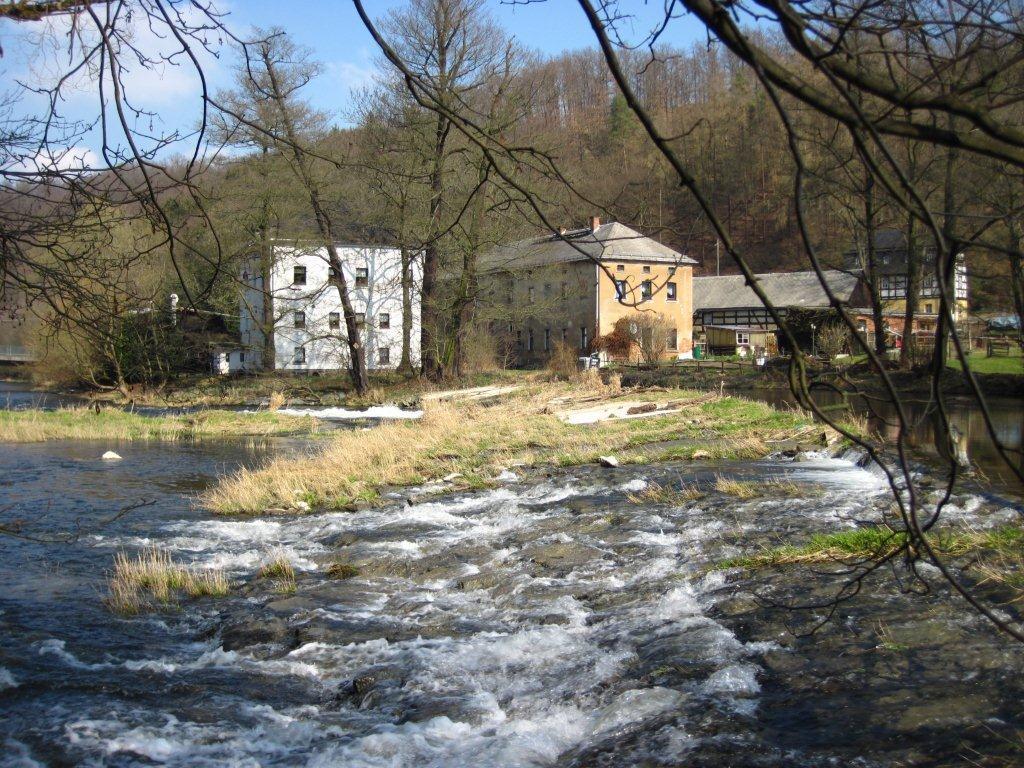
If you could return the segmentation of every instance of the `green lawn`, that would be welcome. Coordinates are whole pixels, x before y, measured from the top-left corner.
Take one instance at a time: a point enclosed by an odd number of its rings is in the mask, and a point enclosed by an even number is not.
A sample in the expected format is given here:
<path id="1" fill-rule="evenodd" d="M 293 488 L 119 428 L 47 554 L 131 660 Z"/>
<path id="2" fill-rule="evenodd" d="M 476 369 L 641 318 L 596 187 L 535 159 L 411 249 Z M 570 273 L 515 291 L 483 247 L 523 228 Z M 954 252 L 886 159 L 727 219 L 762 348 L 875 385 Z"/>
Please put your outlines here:
<path id="1" fill-rule="evenodd" d="M 996 373 L 1009 374 L 1024 374 L 1024 362 L 1019 349 L 1014 349 L 1009 356 L 994 356 L 990 357 L 981 352 L 974 352 L 967 358 L 972 372 L 986 374 Z M 949 367 L 959 370 L 961 369 L 960 361 L 952 358 L 948 363 Z"/>

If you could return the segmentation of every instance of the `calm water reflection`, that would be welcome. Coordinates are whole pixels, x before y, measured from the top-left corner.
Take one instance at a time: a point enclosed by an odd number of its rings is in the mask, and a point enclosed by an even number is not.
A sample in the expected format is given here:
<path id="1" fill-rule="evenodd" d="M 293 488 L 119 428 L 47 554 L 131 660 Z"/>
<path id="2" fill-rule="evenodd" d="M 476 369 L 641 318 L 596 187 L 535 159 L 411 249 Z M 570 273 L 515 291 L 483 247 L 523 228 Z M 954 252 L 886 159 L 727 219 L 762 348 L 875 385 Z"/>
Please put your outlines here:
<path id="1" fill-rule="evenodd" d="M 955 433 L 953 450 L 962 458 L 967 458 L 978 471 L 980 481 L 990 483 L 995 490 L 1024 494 L 1024 487 L 1000 455 L 988 431 L 981 409 L 971 398 L 954 397 L 948 400 L 949 417 Z M 938 410 L 924 398 L 909 398 L 904 402 L 911 420 L 907 433 L 907 442 L 915 452 L 925 458 L 937 459 L 950 457 L 937 447 L 944 444 L 935 439 L 942 431 Z M 992 398 L 987 400 L 994 431 L 1018 469 L 1024 471 L 1024 458 L 1021 453 L 1024 430 L 1024 406 L 1019 398 Z M 873 399 L 851 398 L 851 406 L 868 418 L 870 428 L 892 444 L 898 439 L 899 427 L 895 409 L 891 403 Z M 751 397 L 779 406 L 793 406 L 796 400 L 788 389 L 764 389 L 751 392 Z M 837 403 L 840 396 L 831 392 L 816 392 L 815 401 L 825 405 Z"/>

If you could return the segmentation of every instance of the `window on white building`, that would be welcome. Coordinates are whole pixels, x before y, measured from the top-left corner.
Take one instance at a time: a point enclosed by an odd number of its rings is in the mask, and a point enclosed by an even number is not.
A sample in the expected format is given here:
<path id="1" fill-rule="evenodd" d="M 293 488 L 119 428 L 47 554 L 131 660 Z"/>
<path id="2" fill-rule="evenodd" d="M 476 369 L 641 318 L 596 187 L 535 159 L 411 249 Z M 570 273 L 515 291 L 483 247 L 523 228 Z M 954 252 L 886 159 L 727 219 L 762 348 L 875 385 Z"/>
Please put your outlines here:
<path id="1" fill-rule="evenodd" d="M 301 329 L 306 327 L 306 322 L 305 313 L 302 311 L 294 311 L 293 316 L 293 323 L 295 328 Z"/>
<path id="2" fill-rule="evenodd" d="M 329 324 L 329 328 L 332 330 L 340 329 L 340 313 L 336 312 L 330 312 L 328 318 Z"/>
<path id="3" fill-rule="evenodd" d="M 306 285 L 306 266 L 295 266 L 293 269 L 293 285 Z"/>
<path id="4" fill-rule="evenodd" d="M 365 313 L 360 312 L 355 314 L 355 318 L 356 324 L 361 326 L 365 324 Z"/>
<path id="5" fill-rule="evenodd" d="M 390 313 L 381 313 L 378 317 L 378 327 L 382 329 L 390 329 Z"/>
<path id="6" fill-rule="evenodd" d="M 305 347 L 301 346 L 294 347 L 293 360 L 293 364 L 301 365 L 306 363 L 306 354 Z"/>
<path id="7" fill-rule="evenodd" d="M 378 349 L 378 363 L 381 365 L 386 365 L 390 364 L 390 349 L 387 347 L 382 347 Z"/>
<path id="8" fill-rule="evenodd" d="M 749 345 L 750 341 L 749 333 L 743 332 L 736 332 L 736 341 L 737 345 Z"/>
<path id="9" fill-rule="evenodd" d="M 368 267 L 356 267 L 355 287 L 366 287 L 368 284 Z"/>

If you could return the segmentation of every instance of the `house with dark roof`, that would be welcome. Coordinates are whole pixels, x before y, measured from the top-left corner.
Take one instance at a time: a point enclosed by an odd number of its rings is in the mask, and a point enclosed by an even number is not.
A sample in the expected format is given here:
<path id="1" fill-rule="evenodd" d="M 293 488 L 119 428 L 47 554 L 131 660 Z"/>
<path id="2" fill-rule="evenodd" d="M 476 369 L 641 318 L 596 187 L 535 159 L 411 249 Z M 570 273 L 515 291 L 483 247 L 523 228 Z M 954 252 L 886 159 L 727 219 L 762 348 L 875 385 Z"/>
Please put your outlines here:
<path id="1" fill-rule="evenodd" d="M 906 336 L 905 318 L 908 283 L 909 248 L 905 233 L 897 229 L 880 229 L 874 235 L 873 264 L 869 264 L 867 250 L 864 246 L 852 248 L 845 254 L 846 268 L 852 272 L 875 275 L 886 331 L 892 337 Z M 934 337 L 937 326 L 940 293 L 935 271 L 935 246 L 928 241 L 918 246 L 922 269 L 917 306 L 911 336 Z M 957 254 L 954 271 L 954 321 L 958 324 L 967 318 L 969 296 L 968 279 L 965 255 Z M 858 324 L 864 332 L 873 333 L 874 322 L 870 300 L 860 305 Z"/>
<path id="2" fill-rule="evenodd" d="M 480 270 L 491 278 L 493 303 L 503 310 L 491 324 L 495 333 L 501 334 L 512 357 L 521 364 L 544 363 L 558 341 L 571 346 L 581 357 L 603 347 L 598 341 L 611 335 L 621 319 L 643 313 L 646 318 L 658 317 L 659 333 L 664 333 L 663 358 L 672 359 L 688 355 L 692 348 L 692 269 L 696 261 L 621 223 L 603 223 L 593 216 L 588 227 L 527 239 L 501 247 L 481 257 Z"/>
<path id="3" fill-rule="evenodd" d="M 694 326 L 701 329 L 710 326 L 738 326 L 767 329 L 775 329 L 776 325 L 770 314 L 742 274 L 721 276 L 705 276 L 694 278 Z M 828 311 L 831 307 L 830 300 L 817 274 L 811 270 L 802 272 L 758 274 L 754 276 L 770 302 L 784 317 L 794 310 L 815 310 Z M 840 302 L 852 306 L 862 299 L 860 275 L 838 270 L 825 270 L 823 274 L 827 285 Z"/>

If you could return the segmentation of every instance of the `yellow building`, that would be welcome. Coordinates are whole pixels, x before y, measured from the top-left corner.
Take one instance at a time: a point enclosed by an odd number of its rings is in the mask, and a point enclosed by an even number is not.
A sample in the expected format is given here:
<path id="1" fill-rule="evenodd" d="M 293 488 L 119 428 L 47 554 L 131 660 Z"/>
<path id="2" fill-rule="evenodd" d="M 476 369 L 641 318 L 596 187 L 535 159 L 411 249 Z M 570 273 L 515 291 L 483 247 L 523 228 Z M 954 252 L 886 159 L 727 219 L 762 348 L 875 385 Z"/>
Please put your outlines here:
<path id="1" fill-rule="evenodd" d="M 497 308 L 491 323 L 495 333 L 501 334 L 514 361 L 526 365 L 543 364 L 558 341 L 570 345 L 581 357 L 599 351 L 604 359 L 624 357 L 653 354 L 665 360 L 686 356 L 692 351 L 693 279 L 691 266 L 697 262 L 620 223 L 603 224 L 595 216 L 586 228 L 525 240 L 498 249 L 484 257 L 481 269 L 490 276 L 492 304 Z M 620 332 L 632 333 L 635 342 L 631 351 L 611 344 L 618 323 Z"/>

